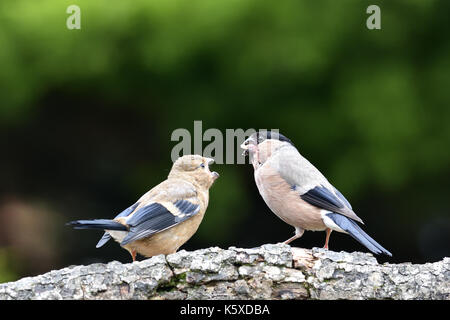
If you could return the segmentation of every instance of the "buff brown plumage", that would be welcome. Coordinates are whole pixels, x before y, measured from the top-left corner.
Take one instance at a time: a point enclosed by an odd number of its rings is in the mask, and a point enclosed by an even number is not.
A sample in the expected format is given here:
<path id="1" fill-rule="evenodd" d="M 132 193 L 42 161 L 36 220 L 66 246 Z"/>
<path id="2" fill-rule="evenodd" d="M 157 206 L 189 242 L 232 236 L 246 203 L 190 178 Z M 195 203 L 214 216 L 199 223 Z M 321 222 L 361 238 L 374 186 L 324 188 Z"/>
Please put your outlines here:
<path id="1" fill-rule="evenodd" d="M 178 248 L 191 238 L 197 230 L 207 209 L 209 200 L 209 189 L 218 177 L 219 173 L 210 171 L 209 167 L 215 160 L 197 155 L 186 155 L 179 158 L 174 162 L 167 179 L 156 186 L 142 196 L 131 206 L 120 213 L 112 220 L 107 219 L 79 220 L 67 223 L 77 229 L 104 229 L 105 233 L 98 243 L 97 248 L 102 246 L 112 238 L 124 248 L 129 251 L 134 262 L 137 253 L 149 257 L 160 254 L 168 254 L 176 252 Z"/>

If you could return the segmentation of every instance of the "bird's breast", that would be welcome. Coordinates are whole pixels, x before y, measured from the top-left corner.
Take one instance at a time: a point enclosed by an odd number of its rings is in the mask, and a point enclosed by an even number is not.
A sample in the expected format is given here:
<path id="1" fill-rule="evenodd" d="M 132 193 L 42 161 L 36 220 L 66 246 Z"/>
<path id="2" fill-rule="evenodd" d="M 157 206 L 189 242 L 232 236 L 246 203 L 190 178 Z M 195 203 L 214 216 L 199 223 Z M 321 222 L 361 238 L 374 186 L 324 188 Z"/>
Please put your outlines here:
<path id="1" fill-rule="evenodd" d="M 280 219 L 293 226 L 308 230 L 324 230 L 326 227 L 323 221 L 320 213 L 320 209 L 302 200 L 297 192 L 293 189 L 291 185 L 284 180 L 277 171 L 266 163 L 255 171 L 255 182 L 262 197 L 268 206 Z"/>

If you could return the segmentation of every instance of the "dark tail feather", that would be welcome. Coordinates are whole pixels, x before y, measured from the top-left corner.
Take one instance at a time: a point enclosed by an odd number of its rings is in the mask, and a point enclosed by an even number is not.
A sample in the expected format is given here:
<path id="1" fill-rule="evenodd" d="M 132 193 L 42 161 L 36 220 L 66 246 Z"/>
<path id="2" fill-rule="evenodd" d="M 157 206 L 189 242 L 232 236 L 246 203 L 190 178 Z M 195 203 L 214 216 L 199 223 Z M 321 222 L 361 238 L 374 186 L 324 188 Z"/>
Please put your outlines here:
<path id="1" fill-rule="evenodd" d="M 66 224 L 72 226 L 76 229 L 96 229 L 109 230 L 113 230 L 128 231 L 127 227 L 115 221 L 107 219 L 96 219 L 92 220 L 81 220 L 73 221 Z"/>
<path id="2" fill-rule="evenodd" d="M 383 253 L 389 256 L 393 256 L 390 252 L 384 248 L 372 238 L 368 234 L 363 231 L 355 221 L 340 214 L 334 213 L 327 213 L 327 216 L 331 218 L 336 224 L 368 249 L 375 254 L 379 254 Z"/>

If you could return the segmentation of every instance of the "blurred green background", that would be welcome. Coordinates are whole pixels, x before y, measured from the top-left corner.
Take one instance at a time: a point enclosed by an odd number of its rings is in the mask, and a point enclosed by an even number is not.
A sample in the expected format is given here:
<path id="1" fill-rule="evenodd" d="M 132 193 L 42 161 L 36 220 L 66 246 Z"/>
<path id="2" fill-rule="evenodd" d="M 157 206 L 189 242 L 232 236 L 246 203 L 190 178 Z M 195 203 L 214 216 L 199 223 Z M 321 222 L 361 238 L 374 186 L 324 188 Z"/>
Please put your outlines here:
<path id="1" fill-rule="evenodd" d="M 366 223 L 365 230 L 394 254 L 390 260 L 380 256 L 379 261 L 424 263 L 450 256 L 449 167 L 450 153 L 450 2 L 445 0 L 363 1 L 359 0 L 279 1 L 239 0 L 129 0 L 1 0 L 0 10 L 0 283 L 70 265 L 117 260 L 129 263 L 130 255 L 113 242 L 98 250 L 94 247 L 103 232 L 70 229 L 64 225 L 69 220 L 113 217 L 166 177 L 171 166 L 170 151 L 177 144 L 169 139 L 176 128 L 187 128 L 193 135 L 193 120 L 203 120 L 203 130 L 210 128 L 277 129 L 294 141 L 300 152 L 319 168 L 350 201 L 355 211 Z M 182 249 L 190 250 L 212 246 L 251 247 L 283 241 L 293 235 L 293 229 L 270 212 L 257 191 L 251 165 L 223 165 L 213 166 L 222 175 L 211 190 L 209 208 L 200 229 Z M 368 251 L 349 236 L 333 232 L 329 249 L 340 251 Z M 309 248 L 324 245 L 325 232 L 307 232 L 291 245 Z M 81 30 L 68 30 L 66 7 L 75 3 L 81 7 Z M 381 7 L 381 30 L 368 30 L 366 9 L 372 3 Z"/>

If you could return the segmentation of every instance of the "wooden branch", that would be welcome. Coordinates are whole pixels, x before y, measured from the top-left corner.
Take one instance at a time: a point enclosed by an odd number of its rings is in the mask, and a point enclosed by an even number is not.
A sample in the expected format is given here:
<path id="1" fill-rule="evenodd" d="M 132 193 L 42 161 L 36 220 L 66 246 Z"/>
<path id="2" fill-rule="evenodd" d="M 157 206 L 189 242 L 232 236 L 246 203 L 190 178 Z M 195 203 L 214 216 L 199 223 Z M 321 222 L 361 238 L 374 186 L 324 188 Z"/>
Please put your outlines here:
<path id="1" fill-rule="evenodd" d="M 283 244 L 268 244 L 258 248 L 246 249 L 231 247 L 227 250 L 215 247 L 188 252 L 183 250 L 169 256 L 159 255 L 143 261 L 125 264 L 116 261 L 106 264 L 94 264 L 86 266 L 75 266 L 53 271 L 34 277 L 29 277 L 13 282 L 0 284 L 0 299 L 416 299 L 450 299 L 450 257 L 438 262 L 414 265 L 409 263 L 380 265 L 371 254 L 358 252 L 351 253 L 330 251 L 315 248 L 311 250 L 291 247 Z"/>

